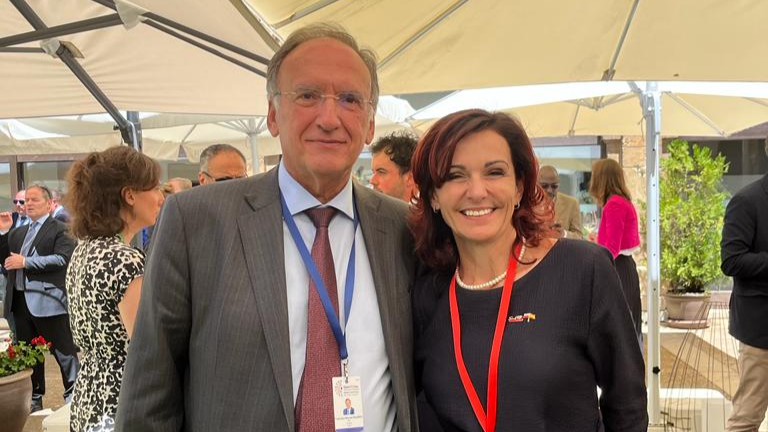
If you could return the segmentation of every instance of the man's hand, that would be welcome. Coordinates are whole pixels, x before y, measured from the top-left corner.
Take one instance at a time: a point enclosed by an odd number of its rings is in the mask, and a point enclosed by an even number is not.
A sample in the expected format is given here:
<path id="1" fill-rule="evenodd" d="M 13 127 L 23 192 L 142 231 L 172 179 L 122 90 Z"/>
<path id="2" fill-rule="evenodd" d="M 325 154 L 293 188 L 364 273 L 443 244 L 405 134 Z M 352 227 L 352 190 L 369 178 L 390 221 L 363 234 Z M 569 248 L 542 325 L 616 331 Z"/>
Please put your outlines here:
<path id="1" fill-rule="evenodd" d="M 0 231 L 4 231 L 6 232 L 10 230 L 13 224 L 13 221 L 12 216 L 10 212 L 4 212 L 0 213 Z"/>
<path id="2" fill-rule="evenodd" d="M 25 267 L 25 256 L 15 253 L 11 253 L 11 254 L 5 261 L 4 266 L 7 270 L 11 270 L 22 269 Z"/>

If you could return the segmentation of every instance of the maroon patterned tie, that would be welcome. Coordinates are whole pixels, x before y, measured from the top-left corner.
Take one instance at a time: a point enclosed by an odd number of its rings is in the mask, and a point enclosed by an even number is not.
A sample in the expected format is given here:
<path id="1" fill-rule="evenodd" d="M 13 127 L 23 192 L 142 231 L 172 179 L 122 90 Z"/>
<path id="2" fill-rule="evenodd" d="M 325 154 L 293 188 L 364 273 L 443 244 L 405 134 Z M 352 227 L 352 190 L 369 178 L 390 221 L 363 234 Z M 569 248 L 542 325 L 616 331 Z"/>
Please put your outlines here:
<path id="1" fill-rule="evenodd" d="M 304 370 L 298 393 L 295 410 L 296 430 L 300 432 L 331 432 L 335 430 L 334 422 L 332 392 L 332 378 L 340 375 L 340 362 L 339 349 L 314 283 L 310 277 L 309 290 L 306 353 Z M 333 207 L 307 209 L 305 212 L 316 226 L 316 233 L 311 252 L 313 260 L 319 272 L 338 317 L 338 298 L 334 263 L 328 235 L 328 226 L 336 211 Z"/>

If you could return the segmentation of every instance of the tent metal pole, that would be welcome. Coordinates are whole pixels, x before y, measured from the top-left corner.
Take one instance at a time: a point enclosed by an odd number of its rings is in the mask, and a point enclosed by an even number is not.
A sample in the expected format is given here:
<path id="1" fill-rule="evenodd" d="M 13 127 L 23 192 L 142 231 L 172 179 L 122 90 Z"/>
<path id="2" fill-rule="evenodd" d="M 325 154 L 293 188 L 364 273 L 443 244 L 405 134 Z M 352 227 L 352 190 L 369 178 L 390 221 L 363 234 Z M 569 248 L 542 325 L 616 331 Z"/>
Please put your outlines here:
<path id="1" fill-rule="evenodd" d="M 647 341 L 646 380 L 648 391 L 648 408 L 649 422 L 651 426 L 661 426 L 660 391 L 660 375 L 661 371 L 659 303 L 660 297 L 660 219 L 659 212 L 660 200 L 659 195 L 661 139 L 661 96 L 656 82 L 648 82 L 642 96 L 643 110 L 646 126 L 646 167 L 647 189 L 647 213 L 646 217 L 647 233 L 646 243 L 647 247 Z"/>
<path id="2" fill-rule="evenodd" d="M 132 136 L 131 143 L 133 144 L 133 148 L 139 152 L 143 152 L 143 146 L 142 131 L 139 112 L 135 111 L 127 111 L 127 119 L 129 122 L 131 127 L 129 130 Z"/>
<path id="3" fill-rule="evenodd" d="M 79 21 L 60 25 L 6 37 L 0 39 L 0 47 L 9 47 L 15 45 L 47 39 L 55 38 L 61 36 L 120 25 L 123 23 L 117 13 L 111 15 L 103 16 Z"/>
<path id="4" fill-rule="evenodd" d="M 131 123 L 122 115 L 119 110 L 103 92 L 73 56 L 73 55 L 63 44 L 56 53 L 60 59 L 80 81 L 105 110 L 115 121 L 121 133 L 123 140 L 131 145 L 135 144 L 133 140 L 135 135 L 131 133 L 132 127 Z"/>
<path id="5" fill-rule="evenodd" d="M 66 65 L 117 123 L 124 141 L 134 145 L 135 134 L 131 134 L 133 125 L 124 118 L 117 108 L 101 90 L 84 69 L 77 61 L 69 50 L 64 45 L 60 45 L 56 53 L 59 59 Z M 10 0 L 21 14 L 32 26 L 36 30 L 43 30 L 47 28 L 45 24 L 31 7 L 23 0 Z"/>
<path id="6" fill-rule="evenodd" d="M 0 53 L 31 53 L 40 54 L 46 52 L 42 48 L 26 47 L 6 47 L 4 48 L 0 48 Z"/>
<path id="7" fill-rule="evenodd" d="M 676 102 L 686 110 L 698 118 L 704 123 L 721 136 L 724 137 L 727 135 L 725 131 L 718 127 L 717 124 L 700 111 L 696 109 L 674 93 L 667 93 L 670 99 L 674 100 Z"/>
<path id="8" fill-rule="evenodd" d="M 608 68 L 603 73 L 602 81 L 612 81 L 616 72 L 615 67 L 619 56 L 623 47 L 628 32 L 630 27 L 633 22 L 640 0 L 634 0 L 632 7 L 626 21 L 621 35 Z"/>
<path id="9" fill-rule="evenodd" d="M 314 3 L 307 7 L 296 12 L 292 14 L 287 18 L 276 23 L 272 26 L 276 29 L 278 29 L 311 14 L 332 4 L 337 2 L 339 0 L 323 0 Z"/>
<path id="10" fill-rule="evenodd" d="M 458 0 L 433 20 L 409 38 L 379 62 L 377 69 L 381 70 L 395 58 L 397 57 L 413 44 L 423 37 L 450 16 L 457 10 L 470 0 Z"/>
<path id="11" fill-rule="evenodd" d="M 269 60 L 264 57 L 229 43 L 196 30 L 154 13 L 149 12 L 143 15 L 143 16 L 157 22 L 165 25 L 193 36 L 250 59 L 256 61 L 265 65 L 269 65 Z M 92 0 L 95 2 L 112 9 L 117 10 L 113 0 Z M 148 21 L 146 24 L 151 25 Z M 154 28 L 159 28 L 153 25 Z"/>

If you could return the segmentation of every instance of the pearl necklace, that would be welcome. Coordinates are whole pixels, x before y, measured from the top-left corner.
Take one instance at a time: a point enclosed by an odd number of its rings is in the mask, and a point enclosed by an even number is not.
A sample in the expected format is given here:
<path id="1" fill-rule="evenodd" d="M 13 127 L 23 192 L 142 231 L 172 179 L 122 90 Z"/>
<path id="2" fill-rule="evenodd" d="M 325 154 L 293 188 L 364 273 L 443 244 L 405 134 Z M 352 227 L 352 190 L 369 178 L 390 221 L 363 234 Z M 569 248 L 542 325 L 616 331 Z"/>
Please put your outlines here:
<path id="1" fill-rule="evenodd" d="M 502 273 L 491 280 L 483 283 L 477 284 L 468 284 L 461 280 L 459 273 L 459 267 L 457 266 L 455 273 L 456 283 L 461 287 L 465 289 L 474 290 L 481 290 L 494 287 L 500 282 L 506 278 L 507 274 L 506 270 Z M 526 251 L 526 247 L 523 242 L 518 260 L 518 261 L 522 261 Z"/>

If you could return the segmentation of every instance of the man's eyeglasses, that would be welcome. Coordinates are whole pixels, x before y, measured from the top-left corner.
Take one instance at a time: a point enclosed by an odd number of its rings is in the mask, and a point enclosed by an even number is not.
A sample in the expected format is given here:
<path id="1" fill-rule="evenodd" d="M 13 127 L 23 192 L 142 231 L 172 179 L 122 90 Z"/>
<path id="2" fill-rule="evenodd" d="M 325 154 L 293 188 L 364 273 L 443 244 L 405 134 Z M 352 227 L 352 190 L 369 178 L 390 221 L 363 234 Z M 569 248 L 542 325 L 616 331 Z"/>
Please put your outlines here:
<path id="1" fill-rule="evenodd" d="M 15 204 L 21 205 L 25 205 L 25 200 L 18 200 L 14 199 L 12 202 Z"/>
<path id="2" fill-rule="evenodd" d="M 369 106 L 373 106 L 371 100 L 364 98 L 361 94 L 354 92 L 340 92 L 336 94 L 325 94 L 315 89 L 301 89 L 291 92 L 285 92 L 279 91 L 275 93 L 276 97 L 282 95 L 287 97 L 295 104 L 303 107 L 310 108 L 318 106 L 327 98 L 331 98 L 335 100 L 337 105 L 343 109 L 349 111 L 359 113 L 365 112 Z"/>
<path id="3" fill-rule="evenodd" d="M 546 190 L 550 189 L 553 190 L 557 190 L 559 187 L 559 183 L 539 183 L 539 184 L 542 188 Z"/>
<path id="4" fill-rule="evenodd" d="M 246 178 L 246 175 L 236 176 L 229 176 L 215 177 L 206 171 L 202 171 L 203 174 L 212 179 L 216 182 L 226 181 L 236 179 Z"/>

